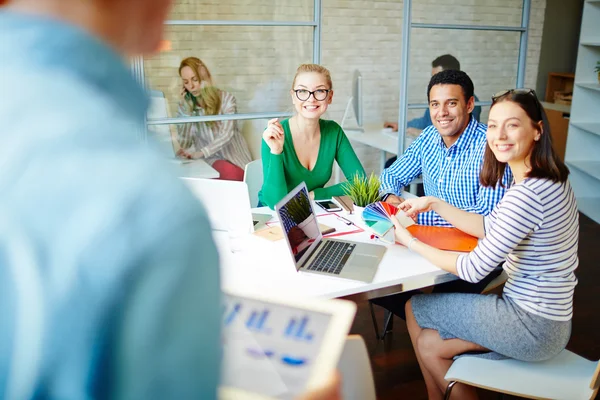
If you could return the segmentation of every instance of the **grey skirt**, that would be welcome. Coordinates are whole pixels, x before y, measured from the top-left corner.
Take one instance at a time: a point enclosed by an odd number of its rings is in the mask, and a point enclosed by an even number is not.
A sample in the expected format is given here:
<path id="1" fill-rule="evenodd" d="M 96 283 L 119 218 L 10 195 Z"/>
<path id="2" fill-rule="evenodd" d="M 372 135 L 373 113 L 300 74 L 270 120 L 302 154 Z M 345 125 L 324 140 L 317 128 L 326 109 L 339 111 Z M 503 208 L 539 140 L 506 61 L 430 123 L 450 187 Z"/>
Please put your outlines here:
<path id="1" fill-rule="evenodd" d="M 571 321 L 555 321 L 528 312 L 522 309 L 507 296 L 453 293 L 415 295 L 411 300 L 412 309 L 419 327 L 437 330 L 443 340 L 457 338 L 477 344 L 492 351 L 476 355 L 479 357 L 493 359 L 512 358 L 525 361 L 540 361 L 552 358 L 565 348 L 571 333 Z"/>

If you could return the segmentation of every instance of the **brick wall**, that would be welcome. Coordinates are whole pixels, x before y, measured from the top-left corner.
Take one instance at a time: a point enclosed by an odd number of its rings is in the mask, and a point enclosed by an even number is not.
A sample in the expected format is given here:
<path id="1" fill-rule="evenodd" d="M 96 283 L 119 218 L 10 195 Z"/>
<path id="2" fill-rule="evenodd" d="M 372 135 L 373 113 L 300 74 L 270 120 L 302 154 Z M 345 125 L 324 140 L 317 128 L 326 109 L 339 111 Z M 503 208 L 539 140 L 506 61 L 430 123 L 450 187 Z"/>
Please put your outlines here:
<path id="1" fill-rule="evenodd" d="M 207 64 L 218 86 L 230 91 L 238 98 L 238 112 L 288 111 L 292 110 L 288 92 L 296 68 L 300 63 L 312 61 L 312 27 L 299 27 L 166 26 L 167 37 L 171 42 L 172 50 L 145 60 L 146 79 L 151 88 L 165 92 L 171 115 L 175 115 L 177 96 L 181 83 L 176 74 L 180 59 L 192 55 L 199 57 Z M 365 122 L 379 123 L 384 120 L 395 120 L 398 116 L 401 38 L 403 1 L 385 0 L 324 0 L 322 12 L 322 64 L 331 69 L 335 95 L 326 117 L 340 121 L 351 92 L 352 71 L 358 68 L 363 76 Z M 459 59 L 462 67 L 473 79 L 476 93 L 481 100 L 487 100 L 497 91 L 515 86 L 519 40 L 519 33 L 500 32 L 412 29 L 408 88 L 401 90 L 402 95 L 407 95 L 410 102 L 425 102 L 431 60 L 444 53 L 451 53 Z M 310 21 L 313 17 L 313 2 L 309 0 L 224 0 L 220 2 L 177 0 L 170 19 Z M 413 0 L 413 22 L 434 23 L 519 26 L 521 19 L 522 0 Z M 532 88 L 536 81 L 546 0 L 532 0 L 525 85 Z M 265 121 L 248 121 L 243 124 L 255 156 L 259 156 L 260 137 Z M 367 171 L 379 171 L 379 152 L 356 144 L 356 150 Z M 420 114 L 424 111 L 410 110 L 409 118 Z M 485 107 L 482 117 L 486 120 L 488 111 Z"/>

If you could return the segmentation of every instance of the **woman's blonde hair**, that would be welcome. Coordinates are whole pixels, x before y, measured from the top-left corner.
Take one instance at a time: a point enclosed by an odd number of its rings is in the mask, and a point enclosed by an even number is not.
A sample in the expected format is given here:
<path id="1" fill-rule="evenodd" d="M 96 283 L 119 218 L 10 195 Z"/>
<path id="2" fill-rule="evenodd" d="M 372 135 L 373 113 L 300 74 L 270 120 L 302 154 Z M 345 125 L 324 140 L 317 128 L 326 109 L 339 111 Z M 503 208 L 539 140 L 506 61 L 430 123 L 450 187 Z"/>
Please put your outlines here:
<path id="1" fill-rule="evenodd" d="M 331 76 L 330 71 L 326 68 L 320 65 L 316 64 L 301 64 L 298 68 L 294 77 L 291 90 L 294 90 L 295 82 L 298 76 L 303 73 L 315 72 L 320 74 L 324 76 L 326 80 L 329 90 L 333 89 Z"/>
<path id="2" fill-rule="evenodd" d="M 181 72 L 184 67 L 188 67 L 191 68 L 199 82 L 199 83 L 206 82 L 206 86 L 201 89 L 201 93 L 199 97 L 205 112 L 205 115 L 216 115 L 220 113 L 221 103 L 221 95 L 219 89 L 213 86 L 212 76 L 204 63 L 198 57 L 188 57 L 181 61 L 179 68 L 179 74 L 181 77 Z"/>

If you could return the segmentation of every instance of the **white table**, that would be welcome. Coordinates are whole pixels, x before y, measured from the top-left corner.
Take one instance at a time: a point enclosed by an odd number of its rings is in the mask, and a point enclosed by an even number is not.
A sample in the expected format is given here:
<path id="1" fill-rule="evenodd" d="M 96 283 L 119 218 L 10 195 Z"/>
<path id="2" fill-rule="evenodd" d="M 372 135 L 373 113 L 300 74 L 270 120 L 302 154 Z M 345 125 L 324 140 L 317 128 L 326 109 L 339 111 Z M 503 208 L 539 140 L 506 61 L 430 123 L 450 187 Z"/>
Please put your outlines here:
<path id="1" fill-rule="evenodd" d="M 219 172 L 214 169 L 205 161 L 201 159 L 199 159 L 184 163 L 182 163 L 177 165 L 179 177 L 188 178 L 201 178 L 210 179 L 219 178 L 220 175 Z"/>
<path id="2" fill-rule="evenodd" d="M 406 247 L 394 244 L 386 245 L 387 249 L 373 281 L 368 283 L 308 273 L 297 272 L 284 239 L 274 242 L 249 234 L 243 238 L 231 239 L 229 233 L 214 231 L 214 236 L 221 258 L 221 278 L 223 290 L 253 294 L 265 294 L 289 296 L 304 296 L 328 298 L 344 297 L 361 294 L 360 297 L 373 298 L 383 295 L 416 289 L 457 279 L 454 275 L 448 273 L 436 267 L 422 257 L 409 251 Z M 340 236 L 341 239 L 370 243 L 386 244 L 370 238 L 371 234 L 365 230 L 364 232 Z M 338 213 L 361 227 L 360 216 Z M 253 209 L 253 212 L 264 213 L 272 212 L 267 207 Z M 232 244 L 239 250 L 232 252 Z"/>

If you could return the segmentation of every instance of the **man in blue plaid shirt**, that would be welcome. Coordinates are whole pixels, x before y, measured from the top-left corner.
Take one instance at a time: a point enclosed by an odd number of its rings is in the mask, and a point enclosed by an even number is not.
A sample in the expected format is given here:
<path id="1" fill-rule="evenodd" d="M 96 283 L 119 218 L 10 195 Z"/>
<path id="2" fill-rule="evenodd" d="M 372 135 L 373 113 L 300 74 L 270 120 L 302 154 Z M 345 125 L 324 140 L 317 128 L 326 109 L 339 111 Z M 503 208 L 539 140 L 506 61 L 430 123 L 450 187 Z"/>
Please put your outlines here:
<path id="1" fill-rule="evenodd" d="M 403 188 L 420 175 L 423 177 L 425 195 L 439 198 L 460 209 L 485 215 L 489 214 L 503 196 L 513 178 L 508 168 L 503 181 L 505 187 L 483 187 L 479 182 L 479 174 L 484 153 L 487 146 L 486 137 L 487 125 L 478 122 L 471 114 L 474 108 L 474 88 L 471 80 L 465 72 L 453 70 L 445 70 L 433 76 L 428 86 L 428 94 L 429 108 L 433 125 L 427 127 L 396 162 L 382 172 L 381 179 L 382 183 L 381 192 L 386 202 L 399 205 L 403 200 L 400 195 Z M 434 211 L 418 214 L 418 223 L 423 225 L 452 226 Z"/>
<path id="2" fill-rule="evenodd" d="M 381 191 L 384 201 L 396 205 L 402 202 L 401 190 L 417 177 L 422 175 L 425 195 L 437 197 L 465 211 L 488 215 L 503 196 L 512 181 L 512 175 L 508 167 L 503 180 L 504 187 L 483 187 L 478 180 L 483 158 L 487 145 L 486 134 L 487 126 L 477 121 L 471 114 L 474 108 L 474 84 L 465 72 L 454 70 L 444 70 L 433 76 L 428 86 L 429 109 L 433 125 L 427 127 L 398 160 L 381 174 Z M 502 272 L 500 268 L 481 281 L 474 284 L 459 280 L 435 286 L 433 292 L 444 292 L 479 293 Z M 405 320 L 404 307 L 407 300 L 417 292 L 413 291 L 372 300 L 374 304 L 379 304 Z M 436 213 L 430 211 L 418 215 L 418 223 L 423 225 L 452 226 Z"/>

